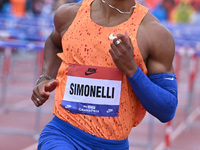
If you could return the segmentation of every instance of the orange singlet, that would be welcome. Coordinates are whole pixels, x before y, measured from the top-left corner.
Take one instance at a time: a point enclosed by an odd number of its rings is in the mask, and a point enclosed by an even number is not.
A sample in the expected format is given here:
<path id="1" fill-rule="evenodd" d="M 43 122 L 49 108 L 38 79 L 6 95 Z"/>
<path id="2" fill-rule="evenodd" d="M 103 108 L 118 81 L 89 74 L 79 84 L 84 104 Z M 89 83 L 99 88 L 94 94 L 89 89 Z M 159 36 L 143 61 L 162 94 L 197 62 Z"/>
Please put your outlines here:
<path id="1" fill-rule="evenodd" d="M 98 137 L 113 140 L 123 140 L 127 138 L 132 128 L 136 126 L 141 122 L 145 115 L 146 111 L 138 100 L 124 74 L 120 77 L 119 71 L 116 67 L 109 52 L 111 40 L 109 38 L 111 34 L 115 36 L 119 33 L 124 34 L 127 30 L 134 46 L 134 60 L 144 73 L 147 74 L 147 70 L 137 44 L 136 36 L 138 28 L 142 20 L 148 12 L 148 9 L 137 2 L 137 6 L 129 19 L 121 24 L 113 27 L 104 27 L 97 24 L 90 19 L 90 6 L 93 0 L 84 0 L 72 24 L 64 35 L 62 39 L 63 53 L 59 53 L 58 56 L 62 59 L 62 63 L 59 69 L 57 77 L 60 85 L 56 88 L 55 97 L 55 105 L 53 111 L 55 115 L 61 119 L 86 132 L 94 135 Z M 100 111 L 97 109 L 101 107 L 104 109 L 104 103 L 109 106 L 109 109 L 102 113 L 109 113 L 113 111 L 112 115 L 105 116 L 105 114 L 89 115 Z M 69 109 L 77 107 L 79 112 L 80 111 L 86 112 L 87 114 L 75 113 Z M 119 104 L 116 103 L 118 95 L 119 97 Z M 60 105 L 66 102 L 67 103 L 64 107 Z M 103 84 L 106 80 L 105 87 L 99 84 Z M 114 113 L 115 108 L 119 109 Z M 84 75 L 80 72 L 84 70 Z M 79 92 L 76 88 L 79 87 Z M 80 103 L 85 101 L 85 104 Z M 111 86 L 113 82 L 115 85 Z M 99 75 L 94 76 L 99 73 Z M 92 94 L 92 89 L 94 93 Z"/>

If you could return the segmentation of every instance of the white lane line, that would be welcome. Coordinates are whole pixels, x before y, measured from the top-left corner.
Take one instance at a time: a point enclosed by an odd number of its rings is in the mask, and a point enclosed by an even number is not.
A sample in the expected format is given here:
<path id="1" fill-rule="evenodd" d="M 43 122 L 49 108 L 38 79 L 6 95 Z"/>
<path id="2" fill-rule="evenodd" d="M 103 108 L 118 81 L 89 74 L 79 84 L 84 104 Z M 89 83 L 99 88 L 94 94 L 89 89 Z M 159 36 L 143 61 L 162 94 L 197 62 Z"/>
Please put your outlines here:
<path id="1" fill-rule="evenodd" d="M 174 141 L 187 127 L 187 123 L 188 122 L 184 121 L 181 123 L 180 124 L 175 130 L 174 129 L 171 135 L 171 141 Z M 197 108 L 188 116 L 187 121 L 190 123 L 194 121 L 200 114 L 200 107 Z M 157 150 L 164 150 L 165 148 L 165 140 L 164 140 L 154 149 Z"/>

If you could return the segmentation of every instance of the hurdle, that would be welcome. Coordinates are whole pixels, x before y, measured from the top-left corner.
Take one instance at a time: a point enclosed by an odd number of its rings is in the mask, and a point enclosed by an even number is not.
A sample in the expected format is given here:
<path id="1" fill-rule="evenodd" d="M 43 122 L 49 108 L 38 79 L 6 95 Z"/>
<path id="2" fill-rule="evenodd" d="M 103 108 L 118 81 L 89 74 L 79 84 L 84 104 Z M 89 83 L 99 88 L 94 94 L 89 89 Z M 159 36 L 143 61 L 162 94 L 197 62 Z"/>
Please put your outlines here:
<path id="1" fill-rule="evenodd" d="M 179 90 L 180 79 L 181 73 L 180 75 L 181 64 L 185 56 L 189 57 L 189 69 L 188 73 L 187 92 L 188 94 L 186 100 L 187 100 L 186 105 L 187 106 L 183 107 L 186 115 L 184 116 L 184 120 L 179 124 L 175 128 L 174 124 L 176 120 L 175 118 L 171 121 L 165 124 L 165 131 L 162 142 L 153 148 L 152 144 L 153 146 L 153 140 L 148 138 L 147 141 L 137 141 L 133 142 L 133 145 L 145 148 L 149 150 L 153 149 L 158 150 L 164 150 L 171 149 L 172 143 L 182 132 L 193 126 L 192 123 L 200 114 L 200 106 L 196 106 L 198 107 L 196 108 L 193 107 L 194 102 L 194 98 L 195 82 L 197 78 L 198 68 L 199 64 L 200 50 L 200 35 L 197 34 L 200 33 L 200 28 L 199 26 L 195 26 L 187 27 L 187 25 L 183 24 L 164 24 L 172 33 L 174 37 L 175 41 L 175 58 L 173 64 L 174 66 L 174 70 L 177 78 L 178 90 Z M 155 122 L 151 125 L 150 121 L 146 122 L 152 127 L 148 129 L 148 137 L 153 134 L 151 130 L 155 129 L 154 128 Z M 200 127 L 199 123 L 195 126 Z M 193 36 L 191 37 L 188 35 L 192 34 Z M 180 109 L 180 106 L 177 107 Z"/>
<path id="2" fill-rule="evenodd" d="M 9 110 L 13 109 L 6 106 L 7 84 L 8 79 L 9 75 L 11 58 L 12 58 L 12 52 L 13 50 L 17 51 L 24 50 L 32 51 L 36 51 L 37 55 L 36 66 L 37 70 L 35 74 L 35 81 L 41 73 L 42 67 L 42 62 L 44 43 L 45 39 L 52 29 L 53 25 L 51 20 L 50 22 L 52 23 L 47 22 L 46 18 L 45 21 L 40 21 L 44 19 L 40 18 L 30 17 L 26 17 L 20 18 L 9 15 L 5 16 L 0 15 L 0 33 L 2 33 L 0 36 L 1 41 L 0 42 L 0 48 L 4 49 L 4 59 L 3 64 L 2 79 L 2 83 L 0 101 L 0 113 L 4 113 L 8 108 Z M 35 127 L 34 131 L 17 130 L 11 129 L 0 128 L 0 133 L 28 135 L 33 136 L 34 139 L 37 140 L 39 136 L 42 107 L 36 109 L 36 118 Z M 38 24 L 42 27 L 37 26 Z"/>
<path id="3" fill-rule="evenodd" d="M 194 102 L 194 97 L 193 99 L 194 93 L 194 86 L 198 71 L 198 67 L 200 54 L 200 47 L 199 49 L 200 42 L 199 35 L 195 35 L 197 34 L 199 30 L 199 26 L 193 26 L 189 28 L 185 25 L 175 25 L 175 27 L 171 27 L 167 25 L 167 26 L 175 37 L 176 52 L 175 57 L 175 73 L 177 77 L 177 82 L 179 86 L 180 68 L 181 61 L 183 56 L 187 56 L 190 58 L 189 71 L 188 91 L 187 106 L 185 107 L 186 113 L 185 120 L 175 129 L 175 133 L 171 133 L 174 131 L 172 127 L 172 121 L 171 121 L 166 124 L 165 141 L 160 144 L 156 149 L 157 150 L 165 149 L 169 149 L 171 145 L 171 141 L 172 141 L 183 131 L 190 127 L 190 125 L 198 115 L 200 115 L 199 111 L 200 107 L 198 106 L 193 112 L 192 110 Z M 188 36 L 193 33 L 193 36 Z"/>
<path id="4" fill-rule="evenodd" d="M 1 47 L 5 48 L 4 53 L 4 62 L 2 82 L 1 101 L 1 105 L 0 112 L 3 113 L 8 109 L 10 110 L 12 108 L 7 108 L 6 105 L 6 101 L 7 87 L 7 83 L 9 75 L 10 61 L 12 54 L 12 49 L 17 47 L 19 48 L 21 47 L 29 49 L 30 47 L 34 49 L 34 50 L 38 50 L 38 52 L 43 51 L 43 45 L 35 45 L 31 44 L 31 46 L 27 45 L 22 45 L 25 43 L 21 43 L 5 42 L 0 41 L 0 47 Z M 37 120 L 35 124 L 35 131 L 30 133 L 30 131 L 18 131 L 10 129 L 11 130 L 0 128 L 0 132 L 2 133 L 13 134 L 32 135 L 34 136 L 34 139 L 36 139 L 38 138 L 39 130 L 41 128 L 39 128 L 41 113 L 41 108 L 38 108 L 36 111 L 36 118 Z M 41 68 L 41 63 L 39 67 L 40 68 Z M 40 70 L 42 69 L 38 69 Z"/>
<path id="5" fill-rule="evenodd" d="M 13 49 L 20 50 L 18 49 L 34 50 L 38 52 L 38 58 L 36 62 L 39 62 L 40 68 L 39 72 L 40 70 L 41 72 L 42 61 L 41 57 L 43 57 L 43 52 L 44 42 L 47 37 L 47 36 L 51 31 L 53 27 L 53 23 L 52 18 L 42 17 L 24 16 L 26 17 L 16 17 L 12 15 L 1 15 L 0 13 L 0 39 L 2 39 L 2 41 L 0 41 L 0 46 L 1 48 L 5 48 L 4 54 L 5 58 L 4 60 L 3 81 L 4 88 L 2 88 L 2 94 L 0 104 L 0 110 L 2 111 L 6 110 L 4 108 L 6 99 L 5 95 L 6 91 L 6 82 L 9 71 L 9 65 L 12 53 L 12 49 Z M 38 76 L 37 73 L 36 76 Z"/>

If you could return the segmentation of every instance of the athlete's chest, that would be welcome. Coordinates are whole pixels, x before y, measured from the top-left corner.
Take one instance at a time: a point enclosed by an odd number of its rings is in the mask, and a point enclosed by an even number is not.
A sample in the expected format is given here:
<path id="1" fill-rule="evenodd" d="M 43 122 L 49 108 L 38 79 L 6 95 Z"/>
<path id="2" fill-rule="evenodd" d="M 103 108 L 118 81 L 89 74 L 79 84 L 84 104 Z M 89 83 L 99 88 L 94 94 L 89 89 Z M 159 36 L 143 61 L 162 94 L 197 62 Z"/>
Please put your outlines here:
<path id="1" fill-rule="evenodd" d="M 127 21 L 131 16 L 131 13 L 130 15 L 126 15 L 117 13 L 113 15 L 110 15 L 106 14 L 106 16 L 104 12 L 91 12 L 91 19 L 94 23 L 104 27 L 114 27 L 119 25 Z"/>

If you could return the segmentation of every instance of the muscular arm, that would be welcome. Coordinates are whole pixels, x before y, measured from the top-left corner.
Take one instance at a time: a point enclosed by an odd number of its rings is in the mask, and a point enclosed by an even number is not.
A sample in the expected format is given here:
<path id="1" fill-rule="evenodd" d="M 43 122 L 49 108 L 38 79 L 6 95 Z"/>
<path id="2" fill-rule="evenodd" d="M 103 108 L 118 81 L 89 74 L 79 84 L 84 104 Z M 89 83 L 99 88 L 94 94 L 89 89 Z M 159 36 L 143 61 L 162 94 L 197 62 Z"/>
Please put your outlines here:
<path id="1" fill-rule="evenodd" d="M 144 60 L 147 66 L 148 72 L 148 77 L 139 69 L 133 59 L 133 53 L 134 49 L 131 45 L 130 38 L 128 41 L 127 35 L 118 35 L 118 37 L 122 42 L 118 45 L 115 44 L 116 38 L 111 45 L 110 53 L 116 65 L 127 77 L 131 85 L 133 90 L 137 96 L 141 103 L 148 112 L 157 118 L 162 122 L 166 122 L 171 120 L 174 117 L 177 105 L 177 89 L 176 78 L 173 72 L 173 68 L 172 63 L 174 55 L 174 43 L 173 38 L 169 31 L 160 24 L 155 18 L 148 14 L 141 24 L 138 31 L 137 41 Z"/>
<path id="2" fill-rule="evenodd" d="M 66 4 L 61 6 L 55 13 L 54 19 L 54 23 L 55 27 L 50 35 L 47 39 L 45 43 L 44 54 L 43 66 L 42 70 L 42 74 L 48 75 L 49 76 L 53 78 L 57 77 L 56 76 L 61 63 L 61 59 L 56 54 L 62 52 L 62 48 L 61 41 L 63 34 L 65 33 L 72 22 L 78 9 L 78 6 L 81 4 L 77 4 L 69 3 L 71 4 Z"/>
<path id="3" fill-rule="evenodd" d="M 74 18 L 81 3 L 76 3 L 78 4 L 66 4 L 62 6 L 57 10 L 55 14 L 54 19 L 55 28 L 47 39 L 45 43 L 44 54 L 44 59 L 43 63 L 42 74 L 46 75 L 52 78 L 51 80 L 47 79 L 47 77 L 43 76 L 38 80 L 37 84 L 38 85 L 34 88 L 33 93 L 31 98 L 34 103 L 36 106 L 40 106 L 48 100 L 50 93 L 51 92 L 55 89 L 59 82 L 55 79 L 59 68 L 61 63 L 61 59 L 57 56 L 57 53 L 62 52 L 62 48 L 61 41 L 63 35 L 67 30 L 73 21 Z"/>
<path id="4" fill-rule="evenodd" d="M 169 31 L 158 22 L 156 21 L 152 23 L 150 23 L 149 27 L 146 27 L 147 33 L 147 43 L 149 46 L 149 55 L 147 59 L 147 65 L 148 75 L 155 73 L 163 73 L 161 72 L 168 73 L 174 73 L 174 70 L 172 64 L 175 52 L 175 46 L 173 37 Z"/>
<path id="5" fill-rule="evenodd" d="M 139 35 L 139 44 L 141 44 L 140 41 L 142 41 L 140 38 L 143 37 L 143 41 L 145 41 L 146 46 L 143 46 L 147 49 L 142 49 L 143 54 L 146 54 L 146 62 L 148 73 L 149 78 L 142 73 L 139 68 L 137 71 L 131 78 L 127 77 L 134 91 L 142 104 L 147 111 L 151 114 L 157 118 L 162 122 L 166 122 L 171 120 L 174 116 L 176 111 L 177 103 L 177 86 L 176 79 L 173 68 L 172 63 L 175 51 L 174 39 L 169 31 L 165 28 L 154 18 L 151 15 L 148 19 L 151 21 L 145 20 L 149 23 L 143 23 L 140 29 L 142 34 L 143 35 Z"/>
<path id="6" fill-rule="evenodd" d="M 55 28 L 48 38 L 45 43 L 44 54 L 43 64 L 42 73 L 43 74 L 47 75 L 53 78 L 55 78 L 57 74 L 59 66 L 60 66 L 61 62 L 60 58 L 57 55 L 57 53 L 62 52 L 62 48 L 60 42 L 59 43 L 60 36 L 57 32 Z"/>

